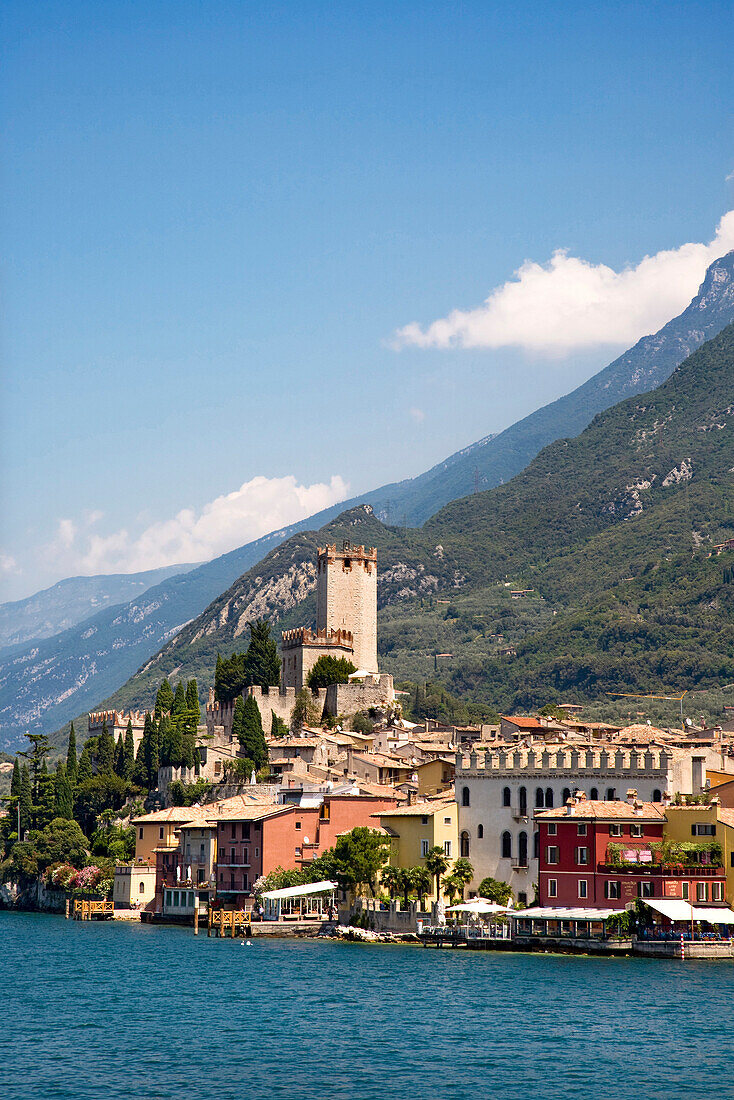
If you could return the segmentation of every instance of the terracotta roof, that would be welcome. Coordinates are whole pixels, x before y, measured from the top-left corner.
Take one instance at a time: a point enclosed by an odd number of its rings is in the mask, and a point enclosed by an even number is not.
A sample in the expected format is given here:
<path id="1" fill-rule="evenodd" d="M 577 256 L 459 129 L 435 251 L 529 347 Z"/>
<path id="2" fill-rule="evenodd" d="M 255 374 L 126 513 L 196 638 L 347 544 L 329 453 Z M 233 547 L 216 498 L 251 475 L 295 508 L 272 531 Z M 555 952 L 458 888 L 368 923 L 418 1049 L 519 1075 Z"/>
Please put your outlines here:
<path id="1" fill-rule="evenodd" d="M 510 716 L 501 715 L 501 720 L 515 725 L 519 728 L 526 729 L 546 729 L 547 727 L 542 724 L 539 719 L 531 717 L 521 716 L 510 717 Z"/>
<path id="2" fill-rule="evenodd" d="M 535 820 L 570 820 L 583 818 L 600 820 L 609 819 L 630 821 L 635 822 L 641 819 L 665 821 L 665 813 L 661 804 L 641 802 L 637 803 L 638 811 L 625 801 L 580 800 L 574 805 L 572 814 L 568 814 L 566 807 L 543 811 L 535 814 Z"/>
<path id="3" fill-rule="evenodd" d="M 644 724 L 634 724 L 620 729 L 615 733 L 611 735 L 611 739 L 616 743 L 626 741 L 638 741 L 644 743 L 656 740 L 661 740 L 666 741 L 670 739 L 670 734 L 658 728 Z"/>
<path id="4" fill-rule="evenodd" d="M 719 805 L 718 812 L 718 820 L 722 822 L 729 827 L 734 828 L 734 809 L 721 807 Z"/>
<path id="5" fill-rule="evenodd" d="M 380 797 L 394 798 L 398 803 L 407 799 L 407 795 L 393 787 L 389 785 L 372 783 L 372 782 L 356 778 L 348 780 L 363 793 Z"/>
<path id="6" fill-rule="evenodd" d="M 195 819 L 205 819 L 212 806 L 195 807 L 171 807 L 167 809 L 156 811 L 131 819 L 132 826 L 151 824 L 163 824 L 167 823 L 182 824 Z"/>
<path id="7" fill-rule="evenodd" d="M 402 817 L 425 816 L 434 816 L 435 814 L 445 812 L 447 808 L 456 806 L 455 800 L 452 796 L 450 799 L 446 799 L 439 802 L 422 802 L 390 810 L 381 811 L 370 816 L 377 817 L 389 817 L 398 816 Z"/>

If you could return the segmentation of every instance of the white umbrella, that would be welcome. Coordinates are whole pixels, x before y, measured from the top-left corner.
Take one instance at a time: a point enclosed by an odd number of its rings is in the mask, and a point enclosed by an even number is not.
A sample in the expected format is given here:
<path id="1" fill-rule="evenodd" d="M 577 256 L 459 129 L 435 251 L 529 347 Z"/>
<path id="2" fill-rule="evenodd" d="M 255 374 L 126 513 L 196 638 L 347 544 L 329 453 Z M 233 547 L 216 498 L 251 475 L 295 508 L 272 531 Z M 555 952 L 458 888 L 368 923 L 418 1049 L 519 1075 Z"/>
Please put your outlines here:
<path id="1" fill-rule="evenodd" d="M 503 912 L 507 912 L 507 907 L 498 905 L 490 902 L 484 899 L 478 898 L 452 906 L 446 909 L 446 912 L 464 912 L 478 914 L 482 914 Z"/>

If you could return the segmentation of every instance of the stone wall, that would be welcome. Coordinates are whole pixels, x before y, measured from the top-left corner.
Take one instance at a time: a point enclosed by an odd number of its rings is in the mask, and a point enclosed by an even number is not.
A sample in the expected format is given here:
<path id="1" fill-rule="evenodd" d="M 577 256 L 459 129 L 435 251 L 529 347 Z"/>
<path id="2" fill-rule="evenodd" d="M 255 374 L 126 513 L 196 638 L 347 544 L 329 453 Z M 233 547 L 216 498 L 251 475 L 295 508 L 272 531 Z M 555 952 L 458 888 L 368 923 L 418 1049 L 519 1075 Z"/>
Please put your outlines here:
<path id="1" fill-rule="evenodd" d="M 326 690 L 326 712 L 332 716 L 350 716 L 360 711 L 368 710 L 373 707 L 389 707 L 395 700 L 392 675 L 383 673 L 373 677 L 369 677 L 364 681 L 352 681 L 347 684 L 332 684 Z"/>

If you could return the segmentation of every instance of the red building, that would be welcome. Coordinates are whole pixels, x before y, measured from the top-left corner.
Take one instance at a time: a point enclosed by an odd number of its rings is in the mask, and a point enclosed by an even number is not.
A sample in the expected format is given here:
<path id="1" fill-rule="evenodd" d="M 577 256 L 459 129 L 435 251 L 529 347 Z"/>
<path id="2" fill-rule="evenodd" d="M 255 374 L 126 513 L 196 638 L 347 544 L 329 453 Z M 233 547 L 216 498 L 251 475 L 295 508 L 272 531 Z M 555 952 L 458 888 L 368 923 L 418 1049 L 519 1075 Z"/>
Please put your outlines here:
<path id="1" fill-rule="evenodd" d="M 637 898 L 678 898 L 694 902 L 701 898 L 714 903 L 723 903 L 725 898 L 725 871 L 712 858 L 708 846 L 689 846 L 683 863 L 667 863 L 663 845 L 666 820 L 664 807 L 659 804 L 639 802 L 632 794 L 627 801 L 593 801 L 580 797 L 569 799 L 565 807 L 536 813 L 539 836 L 539 904 L 543 906 L 622 909 Z"/>
<path id="2" fill-rule="evenodd" d="M 376 827 L 371 815 L 395 808 L 399 797 L 384 796 L 346 795 L 324 795 L 320 804 L 302 806 L 291 803 L 279 805 L 243 806 L 227 811 L 226 804 L 220 804 L 217 833 L 216 896 L 227 905 L 241 906 L 252 893 L 253 885 L 257 878 L 279 867 L 286 869 L 299 869 L 335 845 L 338 836 L 358 826 Z"/>

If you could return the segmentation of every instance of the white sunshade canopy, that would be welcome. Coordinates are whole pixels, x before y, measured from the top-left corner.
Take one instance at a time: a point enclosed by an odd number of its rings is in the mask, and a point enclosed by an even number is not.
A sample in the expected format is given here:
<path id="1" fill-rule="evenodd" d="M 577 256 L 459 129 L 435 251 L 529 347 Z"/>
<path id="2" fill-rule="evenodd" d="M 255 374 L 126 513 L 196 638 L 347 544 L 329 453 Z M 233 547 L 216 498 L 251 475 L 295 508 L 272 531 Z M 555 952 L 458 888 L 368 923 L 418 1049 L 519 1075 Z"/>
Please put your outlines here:
<path id="1" fill-rule="evenodd" d="M 445 912 L 464 912 L 478 914 L 485 914 L 492 913 L 507 912 L 507 907 L 498 905 L 490 902 L 484 899 L 472 899 L 469 901 L 460 903 L 456 905 L 446 908 Z"/>
<path id="2" fill-rule="evenodd" d="M 269 900 L 279 900 L 303 897 L 321 893 L 330 892 L 336 889 L 338 884 L 327 880 L 324 881 L 270 891 L 263 893 L 262 898 Z"/>
<path id="3" fill-rule="evenodd" d="M 621 910 L 588 908 L 565 908 L 535 907 L 525 910 L 515 911 L 511 914 L 514 919 L 543 919 L 603 921 Z"/>
<path id="4" fill-rule="evenodd" d="M 692 906 L 686 901 L 678 899 L 656 899 L 644 898 L 645 904 L 673 921 L 690 921 L 695 918 Z"/>
<path id="5" fill-rule="evenodd" d="M 725 924 L 730 925 L 734 924 L 734 912 L 726 908 L 703 908 L 693 907 L 693 921 L 705 921 L 712 924 Z"/>

